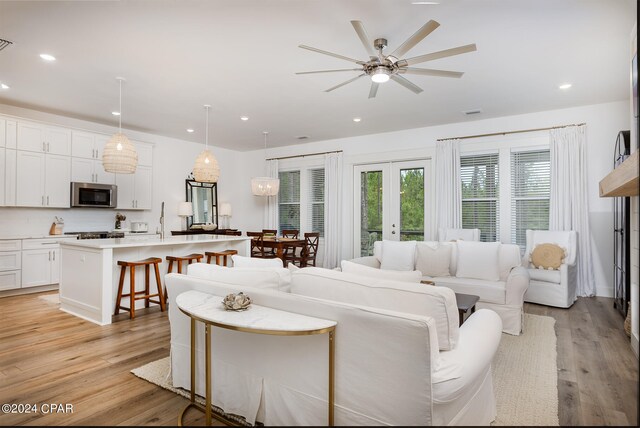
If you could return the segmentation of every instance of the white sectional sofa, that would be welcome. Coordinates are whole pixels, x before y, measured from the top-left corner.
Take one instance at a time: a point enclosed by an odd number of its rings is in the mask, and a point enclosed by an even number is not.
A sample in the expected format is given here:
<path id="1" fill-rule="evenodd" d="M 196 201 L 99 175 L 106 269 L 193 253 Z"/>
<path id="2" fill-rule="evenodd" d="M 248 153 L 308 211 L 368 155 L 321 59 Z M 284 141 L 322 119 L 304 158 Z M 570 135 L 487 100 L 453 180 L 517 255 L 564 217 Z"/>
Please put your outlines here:
<path id="1" fill-rule="evenodd" d="M 309 267 L 290 272 L 289 281 L 283 269 L 270 282 L 262 280 L 259 288 L 240 285 L 252 275 L 235 268 L 214 268 L 195 264 L 189 266 L 189 275 L 171 273 L 166 276 L 171 334 L 172 380 L 175 387 L 190 388 L 190 320 L 176 307 L 175 297 L 184 291 L 196 290 L 222 297 L 229 293 L 243 291 L 258 305 L 336 321 L 335 404 L 335 425 L 489 425 L 496 415 L 490 364 L 500 343 L 502 326 L 500 317 L 488 310 L 477 310 L 459 328 L 454 293 L 448 289 L 396 281 L 378 280 L 331 270 Z M 213 381 L 213 403 L 227 412 L 243 416 L 249 423 L 262 422 L 266 425 L 327 425 L 327 340 L 326 336 L 280 337 L 256 335 L 214 328 L 212 341 Z M 197 337 L 197 393 L 204 395 L 203 329 L 199 326 Z M 216 281 L 216 277 L 225 278 L 226 282 Z"/>
<path id="2" fill-rule="evenodd" d="M 461 241 L 453 242 L 414 242 L 377 241 L 374 245 L 374 256 L 363 257 L 350 260 L 351 262 L 384 270 L 386 260 L 391 269 L 421 269 L 432 270 L 436 275 L 431 275 L 427 272 L 422 272 L 421 279 L 433 281 L 436 286 L 447 287 L 458 293 L 477 295 L 480 299 L 476 306 L 477 309 L 485 308 L 493 310 L 502 318 L 503 332 L 518 336 L 522 332 L 524 312 L 523 306 L 525 293 L 529 285 L 529 274 L 526 268 L 522 267 L 519 246 L 512 244 Z M 434 266 L 433 259 L 437 259 L 440 264 L 448 262 L 448 269 Z M 439 251 L 450 247 L 450 257 L 442 256 Z M 387 254 L 383 251 L 387 247 Z"/>

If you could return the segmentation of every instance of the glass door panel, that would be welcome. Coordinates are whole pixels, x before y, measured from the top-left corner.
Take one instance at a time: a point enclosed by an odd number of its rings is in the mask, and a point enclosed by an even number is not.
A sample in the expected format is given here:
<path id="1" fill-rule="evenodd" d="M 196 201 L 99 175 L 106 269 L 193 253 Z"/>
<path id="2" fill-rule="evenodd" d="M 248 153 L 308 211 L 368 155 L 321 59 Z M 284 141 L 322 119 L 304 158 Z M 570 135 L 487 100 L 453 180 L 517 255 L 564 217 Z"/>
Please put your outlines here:
<path id="1" fill-rule="evenodd" d="M 385 211 L 387 207 L 388 191 L 384 181 L 388 178 L 388 165 L 368 165 L 356 167 L 355 177 L 356 186 L 354 190 L 358 196 L 354 203 L 355 220 L 356 228 L 356 253 L 360 256 L 366 256 L 373 255 L 373 243 L 383 239 Z"/>
<path id="2" fill-rule="evenodd" d="M 423 167 L 415 167 L 417 168 L 400 169 L 399 173 L 400 191 L 399 217 L 400 241 L 406 241 L 415 240 L 420 241 L 424 240 L 425 213 L 424 184 L 425 171 Z"/>

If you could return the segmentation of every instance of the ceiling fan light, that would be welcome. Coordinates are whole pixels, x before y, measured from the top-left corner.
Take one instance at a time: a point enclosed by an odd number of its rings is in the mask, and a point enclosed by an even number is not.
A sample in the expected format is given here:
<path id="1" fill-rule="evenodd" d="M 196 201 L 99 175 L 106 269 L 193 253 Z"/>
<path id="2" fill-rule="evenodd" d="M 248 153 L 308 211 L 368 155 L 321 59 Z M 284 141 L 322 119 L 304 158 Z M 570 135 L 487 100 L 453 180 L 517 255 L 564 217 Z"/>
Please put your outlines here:
<path id="1" fill-rule="evenodd" d="M 371 80 L 376 83 L 383 83 L 387 82 L 390 78 L 390 71 L 385 68 L 377 68 L 375 72 L 371 75 Z"/>

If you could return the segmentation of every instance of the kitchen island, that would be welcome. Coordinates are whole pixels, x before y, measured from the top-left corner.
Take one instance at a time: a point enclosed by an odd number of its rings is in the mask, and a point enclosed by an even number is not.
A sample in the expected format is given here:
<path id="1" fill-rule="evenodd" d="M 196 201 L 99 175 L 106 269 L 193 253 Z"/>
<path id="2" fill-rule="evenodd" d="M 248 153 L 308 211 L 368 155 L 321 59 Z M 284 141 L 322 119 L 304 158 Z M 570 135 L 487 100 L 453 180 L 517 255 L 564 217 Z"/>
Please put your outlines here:
<path id="1" fill-rule="evenodd" d="M 116 263 L 121 260 L 132 261 L 145 259 L 149 257 L 157 257 L 163 260 L 160 269 L 162 279 L 167 270 L 166 256 L 179 256 L 195 253 L 203 254 L 207 251 L 237 250 L 239 255 L 248 256 L 250 249 L 250 238 L 234 236 L 208 235 L 175 236 L 162 238 L 154 235 L 146 236 L 105 239 L 65 240 L 60 243 L 61 253 L 61 266 L 59 290 L 60 296 L 60 309 L 71 314 L 101 325 L 111 324 L 117 295 L 120 268 Z M 137 269 L 135 281 L 137 291 L 145 290 L 144 269 Z M 144 301 L 136 301 L 136 309 L 144 307 Z M 150 280 L 151 286 L 154 290 L 155 277 L 152 273 Z M 129 280 L 129 274 L 127 270 L 126 284 Z"/>

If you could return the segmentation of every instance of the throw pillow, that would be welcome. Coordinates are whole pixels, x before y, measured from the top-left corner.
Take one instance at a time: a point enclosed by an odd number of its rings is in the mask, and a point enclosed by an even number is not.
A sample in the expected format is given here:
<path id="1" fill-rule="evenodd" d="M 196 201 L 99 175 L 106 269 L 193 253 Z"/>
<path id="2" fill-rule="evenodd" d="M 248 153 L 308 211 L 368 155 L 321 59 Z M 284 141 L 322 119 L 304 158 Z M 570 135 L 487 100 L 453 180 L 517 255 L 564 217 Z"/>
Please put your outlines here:
<path id="1" fill-rule="evenodd" d="M 389 241 L 385 240 L 382 242 L 381 255 L 381 264 L 380 269 L 386 270 L 415 271 L 415 253 L 416 241 Z"/>
<path id="2" fill-rule="evenodd" d="M 406 271 L 384 270 L 367 266 L 346 260 L 341 261 L 342 272 L 377 278 L 378 279 L 386 279 L 399 281 L 419 283 L 423 275 L 419 270 Z"/>
<path id="3" fill-rule="evenodd" d="M 218 266 L 214 264 L 200 263 L 194 263 L 187 266 L 187 275 L 194 277 L 223 283 L 261 288 L 275 289 L 289 293 L 291 280 L 291 272 L 287 269 L 280 267 L 248 267 L 244 268 L 234 267 L 233 268 Z"/>
<path id="4" fill-rule="evenodd" d="M 451 245 L 437 245 L 435 248 L 431 245 L 423 243 L 418 243 L 416 246 L 416 252 L 417 256 L 416 263 L 416 270 L 421 271 L 423 275 L 433 277 L 443 277 L 450 276 L 449 266 L 451 259 Z"/>
<path id="5" fill-rule="evenodd" d="M 283 266 L 282 260 L 278 258 L 267 259 L 241 256 L 237 255 L 233 255 L 232 258 L 234 267 L 277 267 L 282 268 Z"/>
<path id="6" fill-rule="evenodd" d="M 565 257 L 565 250 L 556 244 L 547 243 L 536 245 L 531 253 L 530 260 L 533 266 L 538 269 L 559 270 L 560 267 Z"/>
<path id="7" fill-rule="evenodd" d="M 500 277 L 499 266 L 499 253 L 501 242 L 458 241 L 456 245 L 458 250 L 457 259 L 457 266 L 456 277 L 480 279 L 490 281 L 498 281 Z"/>

